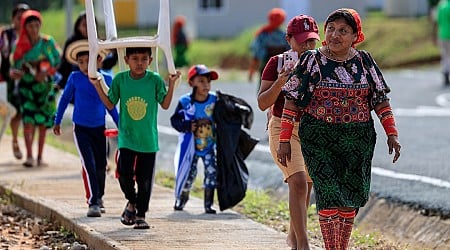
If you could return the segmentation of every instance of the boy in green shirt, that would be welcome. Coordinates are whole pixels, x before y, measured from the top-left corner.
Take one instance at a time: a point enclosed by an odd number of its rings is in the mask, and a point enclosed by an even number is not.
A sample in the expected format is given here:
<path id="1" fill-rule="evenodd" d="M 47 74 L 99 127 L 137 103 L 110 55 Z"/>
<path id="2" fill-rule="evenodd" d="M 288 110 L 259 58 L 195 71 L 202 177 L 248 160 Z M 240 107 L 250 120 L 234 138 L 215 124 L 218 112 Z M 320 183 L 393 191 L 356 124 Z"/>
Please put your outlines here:
<path id="1" fill-rule="evenodd" d="M 150 227 L 145 220 L 145 214 L 148 209 L 153 183 L 156 153 L 159 149 L 158 141 L 157 120 L 158 102 L 163 109 L 168 109 L 172 100 L 175 82 L 180 76 L 180 72 L 169 76 L 168 90 L 164 81 L 158 73 L 149 71 L 148 67 L 152 60 L 151 48 L 126 48 L 125 62 L 129 65 L 129 70 L 117 74 L 114 78 L 107 96 L 103 91 L 99 80 L 91 79 L 101 99 L 108 109 L 112 109 L 120 100 L 119 123 L 117 173 L 121 189 L 128 201 L 121 217 L 121 222 L 126 225 L 134 225 L 134 229 L 147 229 Z M 137 193 L 134 187 L 137 183 Z"/>
<path id="2" fill-rule="evenodd" d="M 435 39 L 439 46 L 440 47 L 441 65 L 444 78 L 444 86 L 450 86 L 450 0 L 440 0 L 436 8 L 435 15 L 434 33 L 436 33 Z"/>

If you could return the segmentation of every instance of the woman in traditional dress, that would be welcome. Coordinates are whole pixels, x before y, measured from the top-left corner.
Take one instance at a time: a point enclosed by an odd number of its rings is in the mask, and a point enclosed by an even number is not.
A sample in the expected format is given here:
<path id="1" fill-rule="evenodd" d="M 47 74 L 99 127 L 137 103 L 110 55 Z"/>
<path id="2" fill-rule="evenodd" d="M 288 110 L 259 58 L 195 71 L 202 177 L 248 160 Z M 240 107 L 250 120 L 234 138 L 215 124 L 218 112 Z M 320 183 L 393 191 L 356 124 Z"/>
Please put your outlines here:
<path id="1" fill-rule="evenodd" d="M 60 63 L 60 49 L 52 37 L 40 33 L 42 21 L 40 13 L 35 10 L 27 10 L 22 14 L 21 23 L 21 30 L 12 54 L 12 65 L 16 71 L 15 75 L 10 75 L 15 79 L 20 79 L 18 86 L 19 96 L 20 99 L 26 149 L 26 161 L 22 164 L 26 167 L 32 167 L 36 164 L 33 156 L 32 149 L 36 128 L 38 131 L 38 141 L 37 166 L 45 165 L 42 158 L 47 129 L 52 127 L 54 118 L 55 106 L 55 95 L 53 83 L 53 76 L 56 71 L 55 67 Z"/>
<path id="2" fill-rule="evenodd" d="M 325 40 L 320 48 L 305 52 L 283 88 L 286 98 L 281 121 L 280 143 L 278 151 L 279 160 L 284 164 L 290 157 L 289 139 L 291 135 L 293 126 L 292 121 L 301 109 L 304 112 L 300 120 L 299 134 L 302 151 L 310 176 L 313 180 L 320 225 L 326 249 L 347 249 L 353 225 L 354 218 L 359 208 L 365 205 L 369 197 L 372 159 L 374 152 L 376 136 L 371 110 L 375 111 L 386 133 L 389 154 L 395 153 L 393 160 L 394 164 L 400 156 L 400 144 L 392 110 L 387 95 L 390 91 L 378 66 L 368 52 L 355 49 L 355 45 L 365 40 L 359 15 L 354 9 L 338 9 L 330 14 L 325 23 Z"/>

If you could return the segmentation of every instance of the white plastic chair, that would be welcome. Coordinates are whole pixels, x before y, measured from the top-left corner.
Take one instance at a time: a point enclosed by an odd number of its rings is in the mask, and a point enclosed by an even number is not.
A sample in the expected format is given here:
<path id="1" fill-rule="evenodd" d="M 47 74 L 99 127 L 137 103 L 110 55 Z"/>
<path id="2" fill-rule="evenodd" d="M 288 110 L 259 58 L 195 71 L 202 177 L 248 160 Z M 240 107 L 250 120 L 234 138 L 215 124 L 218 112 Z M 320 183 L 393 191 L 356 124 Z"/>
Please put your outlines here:
<path id="1" fill-rule="evenodd" d="M 123 59 L 126 46 L 127 47 L 151 47 L 155 58 L 154 62 L 155 70 L 158 71 L 158 48 L 162 49 L 166 58 L 168 72 L 171 74 L 176 74 L 171 48 L 169 6 L 169 0 L 160 0 L 159 16 L 157 33 L 153 36 L 141 36 L 121 38 L 117 38 L 117 33 L 114 10 L 112 0 L 103 0 L 103 4 L 105 20 L 106 40 L 98 40 L 94 11 L 93 0 L 85 0 L 87 25 L 88 27 L 89 53 L 89 65 L 88 69 L 89 77 L 93 78 L 97 78 L 97 64 L 96 59 L 99 51 L 103 49 L 117 49 L 118 53 L 120 71 L 124 71 L 126 67 Z"/>
<path id="2" fill-rule="evenodd" d="M 16 110 L 14 106 L 10 104 L 7 100 L 7 83 L 3 81 L 1 82 L 0 83 L 0 124 L 1 122 L 0 131 L 0 141 L 8 126 L 11 120 L 15 115 L 16 114 Z"/>

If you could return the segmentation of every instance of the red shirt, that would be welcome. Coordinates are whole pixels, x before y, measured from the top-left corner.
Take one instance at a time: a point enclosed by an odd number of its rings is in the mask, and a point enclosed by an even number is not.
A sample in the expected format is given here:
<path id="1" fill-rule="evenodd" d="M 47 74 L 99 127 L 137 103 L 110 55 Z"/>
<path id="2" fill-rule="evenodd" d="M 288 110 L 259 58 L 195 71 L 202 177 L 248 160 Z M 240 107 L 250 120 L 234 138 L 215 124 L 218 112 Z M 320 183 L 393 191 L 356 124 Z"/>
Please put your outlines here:
<path id="1" fill-rule="evenodd" d="M 277 69 L 278 65 L 278 55 L 277 55 L 270 58 L 263 71 L 261 79 L 264 80 L 275 82 L 276 81 L 278 77 L 278 73 Z M 275 102 L 272 106 L 272 115 L 281 118 L 285 100 L 283 92 L 280 92 L 279 96 Z M 301 116 L 297 114 L 296 121 L 299 121 L 300 117 Z"/>

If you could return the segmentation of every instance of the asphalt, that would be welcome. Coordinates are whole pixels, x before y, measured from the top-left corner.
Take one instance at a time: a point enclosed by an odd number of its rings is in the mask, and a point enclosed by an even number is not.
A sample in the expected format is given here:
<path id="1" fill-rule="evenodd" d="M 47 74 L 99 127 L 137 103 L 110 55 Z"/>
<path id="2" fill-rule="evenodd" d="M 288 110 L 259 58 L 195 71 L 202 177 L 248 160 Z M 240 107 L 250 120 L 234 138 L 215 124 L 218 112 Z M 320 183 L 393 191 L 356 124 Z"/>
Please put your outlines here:
<path id="1" fill-rule="evenodd" d="M 15 203 L 37 215 L 59 223 L 63 227 L 76 233 L 90 248 L 103 250 L 114 249 L 252 249 L 289 249 L 286 244 L 286 234 L 278 232 L 267 226 L 255 222 L 231 210 L 226 210 L 215 215 L 204 214 L 203 200 L 193 197 L 188 202 L 184 211 L 173 211 L 173 205 L 174 201 L 173 190 L 156 185 L 154 187 L 146 219 L 150 226 L 150 230 L 137 230 L 120 223 L 120 215 L 126 203 L 116 178 L 112 175 L 107 176 L 104 202 L 107 212 L 98 218 L 90 218 L 86 217 L 87 208 L 81 176 L 80 160 L 77 156 L 48 145 L 44 149 L 44 160 L 49 166 L 43 167 L 26 168 L 21 165 L 23 161 L 16 160 L 13 156 L 11 150 L 11 137 L 7 135 L 2 138 L 0 146 L 0 193 L 6 192 L 14 198 Z M 321 249 L 313 245 L 311 249 Z M 23 150 L 23 142 L 19 142 Z"/>

